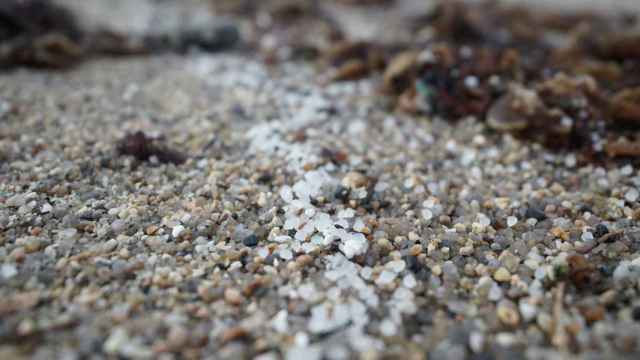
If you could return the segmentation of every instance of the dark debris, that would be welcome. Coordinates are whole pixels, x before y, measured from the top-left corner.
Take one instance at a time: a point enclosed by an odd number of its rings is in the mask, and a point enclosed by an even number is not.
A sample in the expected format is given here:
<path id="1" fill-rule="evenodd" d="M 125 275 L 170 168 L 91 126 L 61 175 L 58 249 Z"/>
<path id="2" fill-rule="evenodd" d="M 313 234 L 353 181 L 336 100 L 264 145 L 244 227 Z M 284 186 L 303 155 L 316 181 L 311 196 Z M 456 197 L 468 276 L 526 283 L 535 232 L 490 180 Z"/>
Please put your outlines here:
<path id="1" fill-rule="evenodd" d="M 147 136 L 144 132 L 140 131 L 132 134 L 127 134 L 117 145 L 117 150 L 120 155 L 131 156 L 140 161 L 150 161 L 153 156 L 161 163 L 169 163 L 178 165 L 184 163 L 187 158 L 185 155 L 179 152 L 168 148 L 161 144 L 156 140 Z"/>

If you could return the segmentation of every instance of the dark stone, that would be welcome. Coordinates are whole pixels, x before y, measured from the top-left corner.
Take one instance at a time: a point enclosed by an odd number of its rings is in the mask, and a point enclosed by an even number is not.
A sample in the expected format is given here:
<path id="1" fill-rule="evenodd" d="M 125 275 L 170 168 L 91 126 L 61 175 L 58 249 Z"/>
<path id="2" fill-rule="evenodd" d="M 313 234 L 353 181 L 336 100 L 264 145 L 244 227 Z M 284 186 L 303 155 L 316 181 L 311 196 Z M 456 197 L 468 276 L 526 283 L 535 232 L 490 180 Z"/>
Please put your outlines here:
<path id="1" fill-rule="evenodd" d="M 243 243 L 244 245 L 249 247 L 253 247 L 257 246 L 258 242 L 258 239 L 256 235 L 255 234 L 251 234 L 243 239 Z"/>
<path id="2" fill-rule="evenodd" d="M 347 188 L 342 186 L 339 186 L 336 190 L 334 194 L 334 197 L 338 200 L 344 201 L 348 200 L 350 192 L 351 191 Z"/>
<path id="3" fill-rule="evenodd" d="M 411 271 L 415 273 L 417 273 L 422 267 L 420 263 L 419 262 L 417 257 L 412 255 L 409 255 L 404 258 L 404 260 L 407 264 L 407 268 Z"/>
<path id="4" fill-rule="evenodd" d="M 185 31 L 181 37 L 181 43 L 179 46 L 181 50 L 185 50 L 191 46 L 196 46 L 205 51 L 214 52 L 225 50 L 233 47 L 240 41 L 240 33 L 237 27 L 233 25 L 227 25 L 211 29 L 193 30 Z"/>
<path id="5" fill-rule="evenodd" d="M 257 181 L 260 183 L 266 184 L 271 182 L 273 180 L 273 176 L 271 173 L 267 172 L 264 173 L 259 176 L 261 177 L 258 177 Z"/>
<path id="6" fill-rule="evenodd" d="M 525 216 L 527 219 L 532 218 L 537 219 L 535 220 L 541 221 L 545 220 L 547 218 L 544 212 L 539 209 L 533 207 L 529 207 L 525 212 Z"/>
<path id="7" fill-rule="evenodd" d="M 431 272 L 428 268 L 424 267 L 416 273 L 416 276 L 417 280 L 421 281 L 425 281 L 429 280 L 431 273 Z"/>
<path id="8" fill-rule="evenodd" d="M 609 233 L 609 230 L 606 225 L 602 224 L 598 224 L 595 229 L 595 230 L 593 234 L 596 239 L 598 239 L 605 235 Z"/>
<path id="9" fill-rule="evenodd" d="M 433 323 L 433 311 L 429 309 L 420 309 L 415 315 L 415 317 L 419 324 L 424 325 L 432 325 Z"/>
<path id="10" fill-rule="evenodd" d="M 632 316 L 635 321 L 640 321 L 640 306 L 637 306 L 633 308 L 632 312 Z"/>

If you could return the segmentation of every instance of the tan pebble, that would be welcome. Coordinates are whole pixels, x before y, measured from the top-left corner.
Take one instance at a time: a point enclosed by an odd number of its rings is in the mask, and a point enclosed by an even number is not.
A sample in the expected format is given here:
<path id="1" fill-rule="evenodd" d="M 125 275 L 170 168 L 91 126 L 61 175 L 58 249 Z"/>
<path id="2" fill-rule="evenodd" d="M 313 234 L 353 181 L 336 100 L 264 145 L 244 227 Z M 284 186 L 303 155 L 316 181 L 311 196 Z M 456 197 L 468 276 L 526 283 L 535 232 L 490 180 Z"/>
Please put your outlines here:
<path id="1" fill-rule="evenodd" d="M 186 345 L 189 339 L 189 333 L 183 327 L 179 326 L 173 326 L 169 331 L 167 338 L 167 343 L 169 347 L 176 350 L 181 348 Z"/>
<path id="2" fill-rule="evenodd" d="M 24 246 L 26 253 L 31 253 L 39 251 L 41 247 L 42 243 L 42 242 L 39 238 L 33 237 L 31 238 L 30 238 L 25 242 Z"/>
<path id="3" fill-rule="evenodd" d="M 198 294 L 203 301 L 207 302 L 211 302 L 216 300 L 219 296 L 215 289 L 209 286 L 203 285 L 201 285 L 197 290 Z"/>
<path id="4" fill-rule="evenodd" d="M 476 276 L 476 274 L 474 266 L 471 264 L 466 264 L 463 269 L 464 274 L 471 277 Z"/>
<path id="5" fill-rule="evenodd" d="M 496 281 L 501 282 L 506 282 L 510 281 L 511 277 L 511 275 L 507 269 L 503 267 L 501 267 L 497 270 L 496 270 L 493 276 Z"/>
<path id="6" fill-rule="evenodd" d="M 301 266 L 306 266 L 312 263 L 313 262 L 313 258 L 311 256 L 304 254 L 305 255 L 301 255 L 296 258 L 296 262 Z"/>
<path id="7" fill-rule="evenodd" d="M 468 256 L 472 255 L 474 251 L 474 247 L 472 246 L 465 246 L 460 248 L 459 253 L 462 256 Z"/>
<path id="8" fill-rule="evenodd" d="M 395 244 L 399 244 L 403 242 L 403 241 L 407 239 L 403 236 L 396 236 L 393 241 Z"/>
<path id="9" fill-rule="evenodd" d="M 267 204 L 267 198 L 265 193 L 260 193 L 256 202 L 259 207 L 265 207 Z"/>
<path id="10" fill-rule="evenodd" d="M 412 246 L 409 251 L 409 254 L 413 256 L 418 256 L 422 251 L 422 246 L 418 244 L 413 246 Z"/>
<path id="11" fill-rule="evenodd" d="M 393 248 L 392 244 L 391 243 L 388 239 L 384 238 L 381 238 L 377 240 L 377 245 L 381 248 L 387 250 L 389 250 Z"/>
<path id="12" fill-rule="evenodd" d="M 442 269 L 440 265 L 436 265 L 431 268 L 432 273 L 436 276 L 440 276 L 442 273 Z"/>
<path id="13" fill-rule="evenodd" d="M 617 293 L 615 290 L 611 289 L 606 291 L 599 296 L 599 302 L 603 305 L 610 305 L 614 303 L 616 301 Z"/>
<path id="14" fill-rule="evenodd" d="M 554 237 L 562 239 L 563 241 L 567 241 L 569 240 L 569 236 L 568 232 L 567 232 L 561 228 L 557 227 L 555 227 L 551 229 L 550 232 Z"/>
<path id="15" fill-rule="evenodd" d="M 520 263 L 520 258 L 515 255 L 509 251 L 505 249 L 498 258 L 501 263 L 508 271 L 512 273 L 516 272 Z"/>
<path id="16" fill-rule="evenodd" d="M 504 210 L 505 209 L 509 206 L 511 202 L 510 198 L 504 197 L 501 197 L 494 199 L 495 205 L 499 208 Z"/>
<path id="17" fill-rule="evenodd" d="M 506 325 L 511 326 L 517 326 L 520 322 L 520 316 L 518 312 L 513 305 L 511 306 L 505 303 L 500 303 L 497 308 L 497 315 L 501 322 Z"/>
<path id="18" fill-rule="evenodd" d="M 364 187 L 367 185 L 368 181 L 367 177 L 364 175 L 358 172 L 349 172 L 342 180 L 342 185 L 346 187 L 354 189 L 357 188 Z"/>
<path id="19" fill-rule="evenodd" d="M 236 289 L 231 288 L 227 288 L 224 292 L 224 298 L 226 302 L 232 305 L 236 306 L 240 305 L 243 301 L 243 297 L 241 293 Z"/>
<path id="20" fill-rule="evenodd" d="M 447 215 L 441 215 L 439 218 L 439 222 L 443 225 L 450 225 L 451 223 L 451 218 Z"/>
<path id="21" fill-rule="evenodd" d="M 159 229 L 159 227 L 155 225 L 149 225 L 145 230 L 145 234 L 150 235 L 154 235 Z"/>

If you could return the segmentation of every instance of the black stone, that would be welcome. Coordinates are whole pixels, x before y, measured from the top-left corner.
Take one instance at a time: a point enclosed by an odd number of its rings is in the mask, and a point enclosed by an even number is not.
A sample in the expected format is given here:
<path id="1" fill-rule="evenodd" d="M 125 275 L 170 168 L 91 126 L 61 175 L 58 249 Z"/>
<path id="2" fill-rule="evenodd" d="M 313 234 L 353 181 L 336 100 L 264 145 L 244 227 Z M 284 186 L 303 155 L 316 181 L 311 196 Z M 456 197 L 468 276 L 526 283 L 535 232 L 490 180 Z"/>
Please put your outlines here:
<path id="1" fill-rule="evenodd" d="M 537 219 L 535 220 L 541 221 L 545 220 L 547 218 L 544 212 L 539 209 L 532 207 L 531 207 L 526 210 L 525 215 L 526 219 L 532 218 Z"/>
<path id="2" fill-rule="evenodd" d="M 609 230 L 606 225 L 602 224 L 598 224 L 595 229 L 594 233 L 593 234 L 596 239 L 600 238 L 605 235 L 609 233 Z"/>
<path id="3" fill-rule="evenodd" d="M 239 42 L 240 38 L 240 33 L 237 27 L 233 25 L 227 25 L 212 29 L 202 29 L 188 30 L 181 34 L 178 46 L 178 50 L 185 51 L 191 46 L 195 46 L 205 51 L 214 52 L 225 50 L 231 48 Z"/>
<path id="4" fill-rule="evenodd" d="M 269 183 L 273 180 L 273 176 L 271 173 L 267 172 L 265 172 L 258 177 L 257 181 L 260 183 L 266 184 Z"/>
<path id="5" fill-rule="evenodd" d="M 256 235 L 255 234 L 251 234 L 243 239 L 243 243 L 244 245 L 249 247 L 253 247 L 257 246 L 258 242 L 258 239 Z"/>
<path id="6" fill-rule="evenodd" d="M 337 188 L 334 194 L 334 197 L 339 200 L 344 201 L 348 200 L 350 192 L 350 191 L 348 188 L 341 186 Z"/>
<path id="7" fill-rule="evenodd" d="M 640 306 L 637 306 L 633 308 L 632 312 L 632 316 L 635 321 L 640 321 Z"/>
<path id="8" fill-rule="evenodd" d="M 417 257 L 412 255 L 408 255 L 404 259 L 407 265 L 407 268 L 411 271 L 415 273 L 417 273 L 422 267 L 420 263 L 419 262 Z"/>

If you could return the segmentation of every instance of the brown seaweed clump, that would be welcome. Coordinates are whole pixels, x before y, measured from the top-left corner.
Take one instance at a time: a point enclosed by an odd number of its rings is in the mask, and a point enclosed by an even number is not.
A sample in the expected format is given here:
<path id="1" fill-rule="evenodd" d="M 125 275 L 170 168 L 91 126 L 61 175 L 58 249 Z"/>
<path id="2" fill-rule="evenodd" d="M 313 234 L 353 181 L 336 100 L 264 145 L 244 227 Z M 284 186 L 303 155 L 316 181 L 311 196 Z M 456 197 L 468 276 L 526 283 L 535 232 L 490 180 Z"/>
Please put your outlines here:
<path id="1" fill-rule="evenodd" d="M 640 123 L 640 64 L 640 34 L 632 32 L 635 20 L 628 17 L 608 17 L 591 13 L 563 14 L 544 13 L 492 2 L 469 4 L 457 1 L 443 1 L 429 17 L 423 18 L 417 28 L 434 35 L 426 43 L 415 44 L 388 60 L 383 80 L 383 90 L 394 97 L 398 109 L 412 113 L 425 113 L 453 120 L 471 116 L 485 120 L 490 128 L 542 143 L 551 147 L 584 150 L 588 157 L 631 157 L 640 155 L 640 139 L 636 139 Z"/>
<path id="2" fill-rule="evenodd" d="M 157 140 L 147 136 L 143 131 L 139 131 L 127 135 L 117 143 L 117 150 L 120 155 L 131 156 L 140 161 L 151 161 L 152 158 L 156 158 L 159 163 L 169 163 L 178 165 L 184 163 L 186 160 L 186 156 L 179 152 L 168 148 Z"/>

